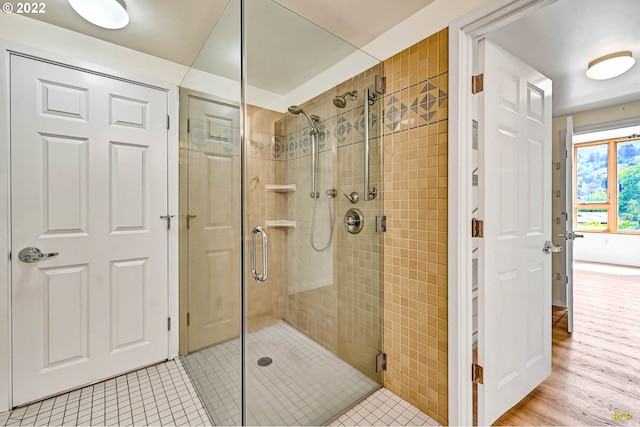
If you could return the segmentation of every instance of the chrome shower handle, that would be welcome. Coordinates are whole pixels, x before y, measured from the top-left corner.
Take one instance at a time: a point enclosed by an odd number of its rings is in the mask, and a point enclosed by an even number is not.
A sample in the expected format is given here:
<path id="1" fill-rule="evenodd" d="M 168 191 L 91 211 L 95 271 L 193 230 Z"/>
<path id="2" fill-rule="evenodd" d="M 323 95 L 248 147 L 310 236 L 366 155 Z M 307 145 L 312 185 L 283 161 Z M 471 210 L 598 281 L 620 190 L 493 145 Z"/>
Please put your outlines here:
<path id="1" fill-rule="evenodd" d="M 267 234 L 265 229 L 260 226 L 256 226 L 251 232 L 251 271 L 252 275 L 256 281 L 261 282 L 267 281 L 268 273 L 268 267 Z M 257 233 L 261 234 L 262 240 L 263 273 L 261 274 L 257 273 L 256 268 L 256 237 L 255 237 Z"/>

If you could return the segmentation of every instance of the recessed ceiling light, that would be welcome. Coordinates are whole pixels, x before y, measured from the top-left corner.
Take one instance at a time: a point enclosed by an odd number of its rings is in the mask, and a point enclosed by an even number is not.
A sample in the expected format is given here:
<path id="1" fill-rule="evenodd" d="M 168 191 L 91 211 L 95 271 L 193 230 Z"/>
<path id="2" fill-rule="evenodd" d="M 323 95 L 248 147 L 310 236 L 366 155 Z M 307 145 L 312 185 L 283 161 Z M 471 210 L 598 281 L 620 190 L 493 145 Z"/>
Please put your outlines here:
<path id="1" fill-rule="evenodd" d="M 126 6 L 123 0 L 67 0 L 72 8 L 82 17 L 95 25 L 108 29 L 120 29 L 126 26 L 129 22 L 129 16 L 126 10 Z"/>
<path id="2" fill-rule="evenodd" d="M 604 80 L 619 76 L 630 69 L 636 63 L 630 51 L 622 51 L 603 56 L 590 62 L 586 74 L 587 77 L 594 80 Z"/>

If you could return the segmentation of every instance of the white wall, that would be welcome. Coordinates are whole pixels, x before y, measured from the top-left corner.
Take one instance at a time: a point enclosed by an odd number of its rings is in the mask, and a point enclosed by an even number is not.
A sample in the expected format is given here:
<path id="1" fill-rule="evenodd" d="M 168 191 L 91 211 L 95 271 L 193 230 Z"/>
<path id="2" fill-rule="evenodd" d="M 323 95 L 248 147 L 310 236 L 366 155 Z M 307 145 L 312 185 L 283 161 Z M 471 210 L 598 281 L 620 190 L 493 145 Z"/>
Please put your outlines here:
<path id="1" fill-rule="evenodd" d="M 100 40 L 43 22 L 13 13 L 0 13 L 0 39 L 11 41 L 77 59 L 108 67 L 177 85 L 181 82 L 188 70 L 188 67 Z"/>
<path id="2" fill-rule="evenodd" d="M 640 235 L 631 235 L 604 233 L 582 233 L 586 237 L 575 240 L 574 249 L 574 260 L 589 261 L 634 266 L 640 266 Z M 640 102 L 633 102 L 606 108 L 593 110 L 572 115 L 574 132 L 579 132 L 581 128 L 597 125 L 640 118 Z M 566 116 L 554 118 L 553 127 L 554 162 L 561 161 L 560 145 L 560 133 L 566 129 Z M 553 218 L 559 216 L 562 209 L 558 203 L 554 203 Z M 554 176 L 558 174 L 554 168 Z M 555 176 L 554 182 L 559 177 Z"/>

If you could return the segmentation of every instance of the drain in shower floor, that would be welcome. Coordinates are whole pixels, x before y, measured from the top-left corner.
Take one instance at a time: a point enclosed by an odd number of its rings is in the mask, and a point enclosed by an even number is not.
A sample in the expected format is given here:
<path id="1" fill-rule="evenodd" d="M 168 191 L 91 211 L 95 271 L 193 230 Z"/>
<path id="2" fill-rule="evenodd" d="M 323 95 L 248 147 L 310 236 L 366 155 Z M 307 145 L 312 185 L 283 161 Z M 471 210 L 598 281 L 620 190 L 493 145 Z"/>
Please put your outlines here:
<path id="1" fill-rule="evenodd" d="M 260 357 L 262 358 L 258 359 L 257 364 L 262 367 L 264 367 L 269 365 L 272 363 L 272 359 L 269 357 Z"/>

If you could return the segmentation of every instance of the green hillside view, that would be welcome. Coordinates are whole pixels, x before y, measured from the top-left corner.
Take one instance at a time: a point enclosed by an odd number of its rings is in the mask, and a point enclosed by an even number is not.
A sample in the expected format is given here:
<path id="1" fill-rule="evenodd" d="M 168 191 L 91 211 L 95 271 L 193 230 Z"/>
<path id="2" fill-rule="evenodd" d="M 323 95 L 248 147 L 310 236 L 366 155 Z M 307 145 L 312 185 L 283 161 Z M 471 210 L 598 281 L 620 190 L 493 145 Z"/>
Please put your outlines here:
<path id="1" fill-rule="evenodd" d="M 640 141 L 636 140 L 616 144 L 617 152 L 618 218 L 618 230 L 640 230 Z M 607 176 L 608 156 L 608 144 L 603 144 L 577 148 L 577 197 L 578 203 L 608 203 L 608 180 Z M 584 228 L 607 229 L 607 210 L 590 210 L 580 209 L 578 221 Z"/>

